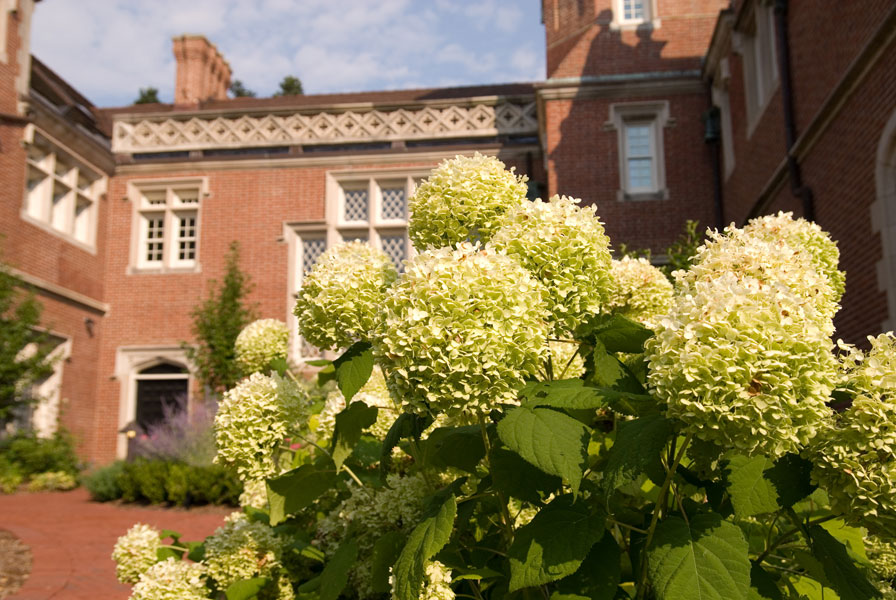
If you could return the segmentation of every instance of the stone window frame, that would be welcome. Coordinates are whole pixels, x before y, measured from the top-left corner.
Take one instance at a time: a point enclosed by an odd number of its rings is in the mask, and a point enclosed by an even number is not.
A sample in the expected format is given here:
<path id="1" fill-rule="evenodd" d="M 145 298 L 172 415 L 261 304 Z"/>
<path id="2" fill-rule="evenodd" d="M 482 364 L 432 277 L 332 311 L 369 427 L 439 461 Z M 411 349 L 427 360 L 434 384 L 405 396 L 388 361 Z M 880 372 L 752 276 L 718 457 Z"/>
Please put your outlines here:
<path id="1" fill-rule="evenodd" d="M 777 45 L 774 8 L 770 0 L 755 0 L 747 6 L 740 30 L 734 32 L 732 39 L 734 51 L 742 56 L 743 72 L 744 98 L 747 121 L 746 138 L 751 137 L 780 84 L 777 56 Z"/>
<path id="2" fill-rule="evenodd" d="M 98 224 L 99 200 L 107 191 L 108 179 L 102 170 L 33 124 L 25 127 L 23 142 L 26 154 L 25 169 L 25 184 L 21 214 L 23 220 L 72 244 L 92 254 L 97 252 L 96 244 Z"/>
<path id="3" fill-rule="evenodd" d="M 209 196 L 207 176 L 157 179 L 132 180 L 127 183 L 127 198 L 133 207 L 132 216 L 130 254 L 128 274 L 153 273 L 187 273 L 200 271 L 200 246 L 202 205 L 205 198 Z M 162 233 L 159 259 L 148 259 L 148 244 L 153 243 L 150 238 L 152 224 L 151 216 L 162 218 Z M 181 241 L 192 242 L 192 258 L 180 257 L 178 245 Z M 182 226 L 190 227 L 187 219 L 192 219 L 192 237 L 181 238 Z"/>
<path id="4" fill-rule="evenodd" d="M 376 247 L 381 248 L 384 234 L 404 235 L 405 259 L 413 257 L 415 252 L 407 233 L 407 207 L 414 190 L 421 180 L 428 176 L 432 166 L 394 169 L 330 171 L 326 174 L 325 195 L 325 220 L 284 224 L 284 237 L 289 247 L 288 275 L 287 322 L 290 332 L 290 355 L 296 363 L 328 356 L 304 342 L 298 334 L 298 322 L 293 312 L 296 296 L 301 289 L 303 272 L 313 263 L 308 253 L 313 252 L 317 255 L 336 244 L 361 237 Z M 386 186 L 403 186 L 405 190 L 406 213 L 404 219 L 392 219 L 382 218 L 382 189 L 394 189 Z M 368 218 L 364 220 L 349 220 L 345 218 L 346 191 L 366 190 L 368 201 Z M 321 250 L 321 239 L 325 242 Z"/>
<path id="5" fill-rule="evenodd" d="M 604 130 L 617 132 L 617 146 L 619 174 L 619 188 L 617 192 L 617 201 L 656 200 L 667 199 L 669 195 L 666 183 L 666 174 L 664 144 L 664 129 L 675 124 L 674 119 L 669 116 L 669 101 L 659 101 L 620 103 L 611 104 L 609 110 L 609 120 L 605 123 Z M 652 172 L 654 185 L 649 188 L 633 188 L 629 185 L 628 172 L 629 157 L 627 151 L 626 130 L 629 125 L 646 124 L 650 126 L 652 145 Z"/>

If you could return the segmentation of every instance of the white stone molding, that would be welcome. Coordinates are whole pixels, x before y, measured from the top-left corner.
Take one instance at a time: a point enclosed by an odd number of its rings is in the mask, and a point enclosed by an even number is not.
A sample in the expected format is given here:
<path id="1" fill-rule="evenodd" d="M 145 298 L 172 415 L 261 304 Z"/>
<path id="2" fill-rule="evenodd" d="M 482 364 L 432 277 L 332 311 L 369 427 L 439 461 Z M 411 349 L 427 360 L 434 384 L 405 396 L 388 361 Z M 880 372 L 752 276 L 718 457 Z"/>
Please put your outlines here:
<path id="1" fill-rule="evenodd" d="M 537 134 L 538 125 L 535 101 L 502 101 L 464 105 L 402 107 L 389 110 L 372 109 L 232 115 L 193 113 L 189 114 L 125 115 L 116 116 L 113 128 L 112 151 L 118 153 L 183 151 L 205 149 L 257 147 L 286 145 L 379 142 L 422 139 L 443 139 L 493 136 L 500 134 Z"/>

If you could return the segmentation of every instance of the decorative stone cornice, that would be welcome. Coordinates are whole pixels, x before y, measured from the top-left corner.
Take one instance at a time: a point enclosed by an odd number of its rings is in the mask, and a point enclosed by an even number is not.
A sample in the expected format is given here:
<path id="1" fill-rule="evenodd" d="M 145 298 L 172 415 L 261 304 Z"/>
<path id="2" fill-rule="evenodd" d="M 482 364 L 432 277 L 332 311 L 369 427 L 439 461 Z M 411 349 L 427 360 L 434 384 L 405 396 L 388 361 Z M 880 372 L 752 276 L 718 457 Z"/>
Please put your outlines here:
<path id="1" fill-rule="evenodd" d="M 392 108 L 374 108 L 366 105 L 350 109 L 308 110 L 246 114 L 226 114 L 202 112 L 146 115 L 119 115 L 114 118 L 112 148 L 114 153 L 160 152 L 253 147 L 402 141 L 406 140 L 484 137 L 507 134 L 537 134 L 538 125 L 534 98 L 517 100 L 487 98 L 483 101 L 448 104 L 425 104 Z"/>

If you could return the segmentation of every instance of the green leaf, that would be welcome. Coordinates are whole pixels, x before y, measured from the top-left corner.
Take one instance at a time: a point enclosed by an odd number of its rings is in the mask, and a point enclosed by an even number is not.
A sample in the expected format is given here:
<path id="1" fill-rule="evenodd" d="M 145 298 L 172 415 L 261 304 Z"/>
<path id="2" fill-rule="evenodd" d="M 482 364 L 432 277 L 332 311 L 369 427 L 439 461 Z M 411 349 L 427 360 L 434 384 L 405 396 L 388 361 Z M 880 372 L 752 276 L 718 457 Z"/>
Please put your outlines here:
<path id="1" fill-rule="evenodd" d="M 586 365 L 586 373 L 585 377 L 599 387 L 636 394 L 644 394 L 645 390 L 634 374 L 615 356 L 609 353 L 600 341 L 596 340 L 591 356 L 591 360 Z"/>
<path id="2" fill-rule="evenodd" d="M 772 458 L 762 456 L 748 457 L 736 454 L 729 459 L 723 473 L 727 484 L 727 490 L 731 499 L 735 514 L 739 519 L 759 514 L 775 512 L 781 508 L 778 502 L 778 494 L 772 483 L 765 477 L 765 473 L 773 464 Z"/>
<path id="3" fill-rule="evenodd" d="M 269 579 L 264 577 L 258 577 L 245 580 L 237 581 L 226 588 L 225 593 L 227 600 L 250 600 L 256 597 L 259 592 L 269 583 Z"/>
<path id="4" fill-rule="evenodd" d="M 187 558 L 194 562 L 201 562 L 205 556 L 205 547 L 204 542 L 186 542 L 184 543 L 188 550 Z"/>
<path id="5" fill-rule="evenodd" d="M 562 478 L 547 473 L 531 464 L 514 452 L 500 447 L 493 447 L 490 454 L 490 463 L 493 486 L 507 495 L 539 505 L 547 497 L 561 488 Z"/>
<path id="6" fill-rule="evenodd" d="M 455 467 L 468 472 L 473 472 L 485 454 L 485 448 L 482 435 L 482 431 L 479 425 L 460 427 L 441 427 L 434 430 L 421 445 L 423 456 L 422 463 L 429 467 L 440 469 L 448 467 Z"/>
<path id="7" fill-rule="evenodd" d="M 175 543 L 179 542 L 179 540 L 182 534 L 174 530 L 164 529 L 160 531 L 159 535 L 161 539 L 169 538 L 170 537 L 173 541 Z"/>
<path id="8" fill-rule="evenodd" d="M 588 596 L 583 596 L 575 594 L 566 594 L 555 592 L 550 595 L 550 600 L 593 600 Z"/>
<path id="9" fill-rule="evenodd" d="M 184 552 L 184 548 L 161 547 L 156 550 L 157 561 L 163 561 L 170 557 L 174 558 L 177 560 L 181 560 L 183 556 Z"/>
<path id="10" fill-rule="evenodd" d="M 331 463 L 324 463 L 323 468 L 310 464 L 303 465 L 282 475 L 267 481 L 268 500 L 270 505 L 270 522 L 273 527 L 284 520 L 286 516 L 294 513 L 308 506 L 322 494 L 330 488 L 335 481 L 336 475 L 335 464 Z"/>
<path id="11" fill-rule="evenodd" d="M 574 504 L 574 496 L 566 494 L 555 499 L 537 513 L 531 522 L 516 531 L 514 539 L 508 551 L 510 566 L 509 592 L 558 580 L 575 572 L 580 566 L 591 548 L 603 536 L 605 515 L 591 515 L 587 503 L 583 501 Z"/>
<path id="12" fill-rule="evenodd" d="M 406 534 L 399 531 L 389 531 L 380 536 L 375 543 L 371 555 L 371 587 L 373 592 L 377 594 L 384 594 L 390 591 L 391 587 L 389 582 L 390 570 L 399 556 L 407 540 Z"/>
<path id="13" fill-rule="evenodd" d="M 661 415 L 650 415 L 632 421 L 620 422 L 615 442 L 607 454 L 607 461 L 603 469 L 602 485 L 608 501 L 613 491 L 636 480 L 645 472 L 653 481 L 663 481 L 664 473 L 661 454 L 673 434 L 672 423 Z"/>
<path id="14" fill-rule="evenodd" d="M 356 342 L 333 362 L 337 384 L 344 397 L 347 404 L 351 402 L 352 397 L 361 389 L 368 380 L 373 370 L 374 361 L 370 342 Z"/>
<path id="15" fill-rule="evenodd" d="M 880 593 L 868 580 L 849 555 L 845 546 L 822 527 L 815 525 L 808 529 L 810 540 L 810 547 L 812 554 L 822 565 L 827 582 L 840 596 L 844 600 L 856 600 L 881 597 Z"/>
<path id="16" fill-rule="evenodd" d="M 751 585 L 748 596 L 748 600 L 785 600 L 778 586 L 772 576 L 757 563 L 752 563 L 750 575 Z"/>
<path id="17" fill-rule="evenodd" d="M 323 386 L 329 382 L 335 380 L 336 374 L 335 369 L 331 361 L 314 361 L 326 363 L 318 373 L 317 382 L 319 386 Z"/>
<path id="18" fill-rule="evenodd" d="M 378 411 L 377 407 L 371 407 L 361 401 L 351 403 L 343 410 L 335 416 L 335 428 L 334 432 L 332 456 L 337 470 L 351 453 L 361 437 L 363 430 L 372 425 L 376 422 Z"/>
<path id="19" fill-rule="evenodd" d="M 380 462 L 380 475 L 383 481 L 389 472 L 389 468 L 391 464 L 392 450 L 396 447 L 401 439 L 409 439 L 407 438 L 419 439 L 420 435 L 432 424 L 433 420 L 432 416 L 424 416 L 408 413 L 402 413 L 394 422 L 387 433 L 382 443 Z"/>
<path id="20" fill-rule="evenodd" d="M 621 564 L 622 552 L 611 532 L 605 530 L 601 539 L 593 545 L 581 566 L 575 573 L 557 582 L 557 589 L 562 592 L 569 593 L 585 593 L 588 600 L 612 600 L 616 595 L 621 577 Z"/>
<path id="21" fill-rule="evenodd" d="M 342 543 L 332 557 L 326 564 L 320 576 L 319 600 L 336 600 L 344 588 L 348 580 L 348 573 L 357 558 L 358 550 L 356 542 L 352 540 L 347 540 Z"/>
<path id="22" fill-rule="evenodd" d="M 394 583 L 393 592 L 397 600 L 418 600 L 420 590 L 424 582 L 426 563 L 447 544 L 450 538 L 457 510 L 457 505 L 454 496 L 449 496 L 437 514 L 422 521 L 413 531 L 393 567 Z"/>
<path id="23" fill-rule="evenodd" d="M 543 382 L 530 382 L 520 390 L 519 395 L 525 400 L 525 404 L 529 406 L 548 406 L 564 409 L 594 409 L 606 406 L 606 400 L 598 393 L 597 388 L 585 386 L 585 382 L 580 379 L 568 379 Z"/>
<path id="24" fill-rule="evenodd" d="M 778 502 L 782 507 L 789 508 L 799 501 L 813 493 L 817 487 L 811 481 L 810 475 L 813 466 L 811 462 L 795 454 L 787 454 L 776 461 L 772 467 L 767 469 L 764 477 L 771 482 L 777 492 Z"/>
<path id="25" fill-rule="evenodd" d="M 323 359 L 314 359 L 310 360 L 303 361 L 306 365 L 314 367 L 326 367 L 333 364 L 331 360 Z"/>
<path id="26" fill-rule="evenodd" d="M 657 526 L 651 546 L 647 549 L 648 571 L 650 580 L 658 600 L 746 600 L 749 591 L 751 564 L 748 557 L 748 545 L 738 527 L 715 514 L 701 514 L 692 518 L 689 524 L 679 517 L 669 517 Z"/>
<path id="27" fill-rule="evenodd" d="M 595 339 L 600 341 L 609 352 L 621 352 L 635 354 L 643 352 L 643 343 L 652 336 L 654 332 L 639 323 L 620 315 L 599 314 L 588 318 L 576 329 L 575 335 L 576 339 Z"/>
<path id="28" fill-rule="evenodd" d="M 550 474 L 560 476 L 570 483 L 574 494 L 578 492 L 587 460 L 588 429 L 578 421 L 564 414 L 550 409 L 522 406 L 512 410 L 497 424 L 498 435 L 505 445 L 514 451 L 531 464 Z"/>

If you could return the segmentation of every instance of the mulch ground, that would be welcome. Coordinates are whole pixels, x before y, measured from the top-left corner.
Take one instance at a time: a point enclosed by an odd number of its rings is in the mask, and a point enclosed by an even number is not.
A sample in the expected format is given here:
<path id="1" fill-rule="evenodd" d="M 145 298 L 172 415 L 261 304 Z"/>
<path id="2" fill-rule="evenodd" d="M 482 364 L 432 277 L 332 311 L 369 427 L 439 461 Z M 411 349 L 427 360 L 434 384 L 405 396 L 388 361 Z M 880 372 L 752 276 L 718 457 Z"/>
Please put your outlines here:
<path id="1" fill-rule="evenodd" d="M 223 517 L 236 509 L 221 507 L 203 507 L 187 510 L 91 502 L 86 490 L 79 489 L 68 492 L 20 493 L 0 497 L 0 568 L 0 581 L 9 576 L 8 590 L 25 576 L 24 583 L 18 591 L 7 596 L 8 600 L 126 600 L 129 596 L 131 587 L 118 583 L 111 554 L 116 539 L 136 522 L 146 523 L 160 529 L 171 529 L 181 533 L 185 541 L 202 540 L 223 523 Z M 22 561 L 30 549 L 30 561 Z M 29 562 L 30 574 L 24 573 Z M 6 572 L 7 563 L 12 571 Z"/>

